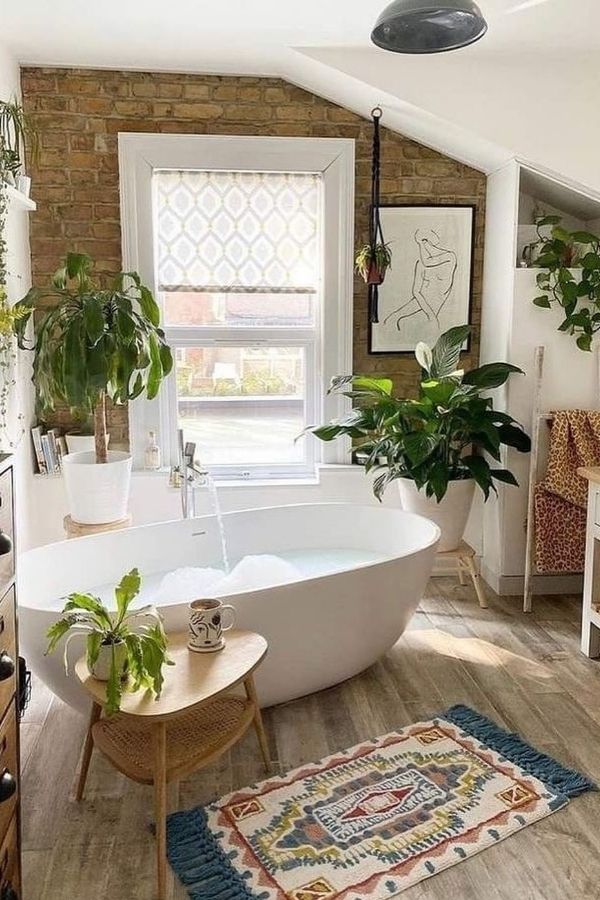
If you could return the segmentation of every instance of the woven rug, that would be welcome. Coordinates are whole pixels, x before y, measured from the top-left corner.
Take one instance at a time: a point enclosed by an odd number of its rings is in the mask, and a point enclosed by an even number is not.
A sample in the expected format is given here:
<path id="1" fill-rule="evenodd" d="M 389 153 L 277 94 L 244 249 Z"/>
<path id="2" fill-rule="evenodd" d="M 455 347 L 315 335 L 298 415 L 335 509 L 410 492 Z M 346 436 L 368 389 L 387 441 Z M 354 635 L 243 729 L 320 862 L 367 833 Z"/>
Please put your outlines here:
<path id="1" fill-rule="evenodd" d="M 458 705 L 439 717 L 362 744 L 286 774 L 237 791 L 208 806 L 171 815 L 168 824 L 169 861 L 194 900 L 386 900 L 566 806 L 568 798 L 595 788 L 583 775 L 567 769 L 469 708 Z"/>

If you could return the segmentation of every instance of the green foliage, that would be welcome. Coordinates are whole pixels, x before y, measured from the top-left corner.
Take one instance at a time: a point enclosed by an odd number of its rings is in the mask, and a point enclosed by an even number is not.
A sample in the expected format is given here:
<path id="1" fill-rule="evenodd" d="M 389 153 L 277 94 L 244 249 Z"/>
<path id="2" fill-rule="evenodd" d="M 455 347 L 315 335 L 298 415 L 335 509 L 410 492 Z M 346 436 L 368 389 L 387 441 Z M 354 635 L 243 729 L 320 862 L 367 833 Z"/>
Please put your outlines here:
<path id="1" fill-rule="evenodd" d="M 167 654 L 167 642 L 160 615 L 152 605 L 131 609 L 131 604 L 139 592 L 141 584 L 140 572 L 134 568 L 122 578 L 115 590 L 116 612 L 112 614 L 98 597 L 85 593 L 73 593 L 68 596 L 62 615 L 47 631 L 48 644 L 46 654 L 53 653 L 61 639 L 69 634 L 64 646 L 64 658 L 65 668 L 68 674 L 67 652 L 70 639 L 80 634 L 86 638 L 86 655 L 88 667 L 92 668 L 97 663 L 102 646 L 110 646 L 112 650 L 112 659 L 107 686 L 106 712 L 109 716 L 119 710 L 123 690 L 136 691 L 141 688 L 149 690 L 158 698 L 161 692 L 164 679 L 162 671 L 163 665 L 172 665 Z M 126 667 L 129 677 L 127 681 L 122 679 L 123 670 L 117 664 L 116 647 L 122 643 L 126 646 Z"/>
<path id="2" fill-rule="evenodd" d="M 374 252 L 369 244 L 364 244 L 356 254 L 355 263 L 355 271 L 366 281 L 368 281 L 370 271 L 373 264 L 381 275 L 385 275 L 386 270 L 391 267 L 392 256 L 389 248 L 389 244 L 380 243 L 375 246 Z"/>
<path id="3" fill-rule="evenodd" d="M 516 485 L 516 480 L 510 471 L 502 467 L 492 468 L 485 456 L 501 462 L 503 445 L 524 452 L 530 451 L 530 439 L 509 414 L 494 410 L 492 399 L 483 394 L 504 384 L 512 373 L 521 373 L 520 369 L 507 363 L 491 363 L 465 373 L 457 369 L 461 347 L 469 332 L 469 326 L 459 326 L 442 335 L 433 349 L 422 343 L 416 349 L 417 359 L 424 370 L 418 400 L 393 398 L 391 380 L 360 376 L 339 376 L 333 379 L 330 390 L 352 399 L 356 405 L 343 419 L 305 429 L 323 441 L 331 441 L 340 436 L 350 436 L 357 450 L 367 454 L 365 469 L 378 472 L 374 482 L 374 493 L 380 500 L 388 484 L 399 478 L 411 479 L 431 497 L 435 496 L 438 502 L 445 496 L 449 481 L 473 478 L 487 499 L 496 481 Z"/>
<path id="4" fill-rule="evenodd" d="M 10 173 L 13 177 L 18 174 L 24 163 L 24 155 L 25 143 L 28 143 L 31 156 L 34 161 L 39 157 L 39 137 L 31 119 L 24 111 L 22 106 L 15 100 L 12 101 L 0 101 L 0 170 Z"/>
<path id="5" fill-rule="evenodd" d="M 42 414 L 52 410 L 57 402 L 64 403 L 81 415 L 91 415 L 106 394 L 115 404 L 124 404 L 145 392 L 149 400 L 156 397 L 163 378 L 172 370 L 173 358 L 160 325 L 160 310 L 152 294 L 136 273 L 119 273 L 110 287 L 102 289 L 91 278 L 93 262 L 86 254 L 69 253 L 63 266 L 54 274 L 51 285 L 45 291 L 33 287 L 18 305 L 29 312 L 15 324 L 19 347 L 34 350 L 33 377 Z M 35 312 L 35 337 L 33 346 L 28 345 L 26 332 L 31 313 Z"/>
<path id="6" fill-rule="evenodd" d="M 593 335 L 600 329 L 600 237 L 586 231 L 569 231 L 560 225 L 560 216 L 545 216 L 536 220 L 539 241 L 536 246 L 537 254 L 532 263 L 544 270 L 536 276 L 540 294 L 533 299 L 533 304 L 541 308 L 550 309 L 556 304 L 563 308 L 564 318 L 558 329 L 575 337 L 578 348 L 584 351 L 591 351 Z M 545 226 L 552 226 L 550 236 L 544 236 L 540 230 Z"/>

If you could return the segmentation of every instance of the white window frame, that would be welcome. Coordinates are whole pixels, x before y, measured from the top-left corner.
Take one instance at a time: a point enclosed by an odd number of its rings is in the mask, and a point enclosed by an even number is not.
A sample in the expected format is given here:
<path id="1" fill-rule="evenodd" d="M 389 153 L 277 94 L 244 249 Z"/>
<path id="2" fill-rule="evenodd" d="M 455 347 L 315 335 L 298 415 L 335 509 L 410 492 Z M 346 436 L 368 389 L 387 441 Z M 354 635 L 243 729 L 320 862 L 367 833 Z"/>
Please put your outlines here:
<path id="1" fill-rule="evenodd" d="M 319 423 L 344 414 L 349 405 L 343 398 L 325 394 L 330 381 L 335 374 L 348 374 L 352 371 L 354 186 L 354 140 L 344 139 L 118 133 L 119 153 L 123 271 L 138 271 L 146 284 L 156 291 L 155 236 L 153 232 L 153 199 L 152 174 L 155 169 L 219 169 L 233 171 L 322 172 L 322 289 L 318 297 L 318 334 L 315 363 L 318 387 L 307 384 L 306 409 Z M 177 463 L 177 411 L 175 377 L 174 372 L 165 382 L 156 400 L 150 401 L 141 398 L 129 404 L 130 443 L 135 467 L 141 469 L 149 430 L 157 431 L 165 465 Z M 307 467 L 251 467 L 247 473 L 227 467 L 229 478 L 278 478 L 312 476 L 316 465 L 348 462 L 349 442 L 341 440 L 326 445 L 307 437 Z M 267 331 L 273 344 L 274 330 L 248 327 L 228 329 L 227 345 L 252 346 L 261 344 L 261 331 Z M 168 338 L 177 346 L 198 346 L 197 332 L 191 336 L 189 328 L 168 326 Z M 307 345 L 309 333 L 300 328 L 275 330 L 286 334 L 281 346 Z M 202 327 L 203 343 L 211 341 L 211 331 L 216 343 L 223 344 L 221 328 Z M 310 328 L 310 341 L 314 339 L 314 330 Z"/>

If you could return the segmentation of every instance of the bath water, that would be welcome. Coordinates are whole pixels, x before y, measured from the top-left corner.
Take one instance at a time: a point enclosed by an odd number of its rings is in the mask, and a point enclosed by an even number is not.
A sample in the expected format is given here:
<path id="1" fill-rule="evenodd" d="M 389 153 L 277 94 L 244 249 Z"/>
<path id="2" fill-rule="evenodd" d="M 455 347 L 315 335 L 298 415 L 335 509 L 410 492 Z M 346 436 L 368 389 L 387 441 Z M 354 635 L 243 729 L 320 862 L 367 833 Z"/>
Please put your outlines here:
<path id="1" fill-rule="evenodd" d="M 219 567 L 201 567 L 191 566 L 151 573 L 142 573 L 142 587 L 134 606 L 155 603 L 160 607 L 189 602 L 200 597 L 227 597 L 242 593 L 327 575 L 383 561 L 387 557 L 383 554 L 361 549 L 341 548 L 287 550 L 276 555 L 266 554 L 243 557 L 235 563 L 229 573 Z M 100 598 L 110 608 L 115 608 L 114 583 L 82 588 Z M 51 607 L 58 610 L 64 606 L 64 598 L 57 598 Z"/>

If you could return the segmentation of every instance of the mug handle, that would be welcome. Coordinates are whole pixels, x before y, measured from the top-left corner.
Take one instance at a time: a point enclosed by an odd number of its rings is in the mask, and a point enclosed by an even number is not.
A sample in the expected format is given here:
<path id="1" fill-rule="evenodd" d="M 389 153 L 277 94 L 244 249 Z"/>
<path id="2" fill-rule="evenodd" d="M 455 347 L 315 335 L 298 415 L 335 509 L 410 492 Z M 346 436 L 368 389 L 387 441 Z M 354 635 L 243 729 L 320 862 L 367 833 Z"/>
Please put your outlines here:
<path id="1" fill-rule="evenodd" d="M 234 606 L 228 605 L 223 605 L 221 608 L 221 614 L 225 613 L 225 611 L 229 611 L 231 614 L 231 619 L 230 623 L 226 625 L 222 623 L 222 631 L 227 631 L 233 628 L 235 624 L 235 619 L 236 611 Z"/>

